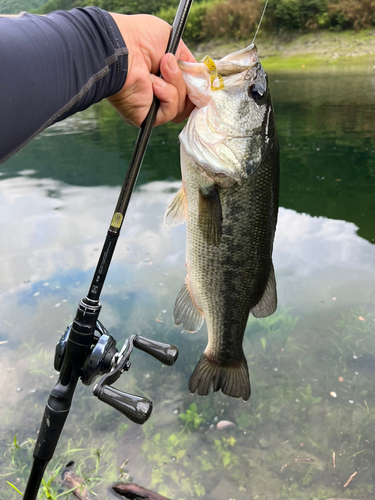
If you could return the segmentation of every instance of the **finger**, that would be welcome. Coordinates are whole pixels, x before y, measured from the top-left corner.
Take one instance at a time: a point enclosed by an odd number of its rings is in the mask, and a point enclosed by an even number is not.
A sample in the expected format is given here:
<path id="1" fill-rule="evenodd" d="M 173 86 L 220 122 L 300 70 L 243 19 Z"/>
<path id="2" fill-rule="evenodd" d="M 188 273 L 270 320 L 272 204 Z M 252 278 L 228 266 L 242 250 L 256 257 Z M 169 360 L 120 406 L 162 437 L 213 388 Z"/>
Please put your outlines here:
<path id="1" fill-rule="evenodd" d="M 175 58 L 173 54 L 167 54 L 161 59 L 160 67 L 161 73 L 165 81 L 173 85 L 177 90 L 177 95 L 178 103 L 177 114 L 181 114 L 185 110 L 186 94 L 186 86 L 180 69 Z"/>
<path id="2" fill-rule="evenodd" d="M 195 107 L 195 105 L 191 102 L 189 98 L 187 97 L 184 111 L 176 116 L 172 121 L 175 123 L 180 123 L 186 119 L 190 114 Z"/>
<path id="3" fill-rule="evenodd" d="M 156 117 L 154 125 L 158 126 L 173 120 L 177 116 L 178 112 L 178 95 L 176 87 L 160 78 L 154 75 L 150 75 L 155 96 L 159 99 L 160 105 Z"/>

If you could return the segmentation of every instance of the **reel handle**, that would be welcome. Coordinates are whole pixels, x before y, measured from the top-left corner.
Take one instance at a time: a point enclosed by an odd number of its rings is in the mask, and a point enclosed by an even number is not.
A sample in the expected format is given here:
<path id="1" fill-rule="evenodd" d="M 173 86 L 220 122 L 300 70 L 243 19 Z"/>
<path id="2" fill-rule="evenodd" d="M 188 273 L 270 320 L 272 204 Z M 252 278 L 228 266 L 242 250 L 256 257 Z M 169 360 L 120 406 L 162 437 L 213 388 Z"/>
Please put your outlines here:
<path id="1" fill-rule="evenodd" d="M 138 335 L 133 338 L 133 343 L 134 347 L 143 351 L 152 356 L 159 361 L 164 364 L 170 366 L 174 364 L 177 359 L 178 355 L 178 348 L 174 345 L 167 343 L 163 343 L 152 340 L 149 339 L 140 335 Z"/>
<path id="2" fill-rule="evenodd" d="M 147 421 L 151 414 L 152 410 L 152 402 L 145 398 L 123 392 L 113 387 L 105 385 L 102 386 L 98 385 L 94 388 L 93 394 L 98 397 L 98 399 L 111 406 L 135 423 L 142 425 Z"/>

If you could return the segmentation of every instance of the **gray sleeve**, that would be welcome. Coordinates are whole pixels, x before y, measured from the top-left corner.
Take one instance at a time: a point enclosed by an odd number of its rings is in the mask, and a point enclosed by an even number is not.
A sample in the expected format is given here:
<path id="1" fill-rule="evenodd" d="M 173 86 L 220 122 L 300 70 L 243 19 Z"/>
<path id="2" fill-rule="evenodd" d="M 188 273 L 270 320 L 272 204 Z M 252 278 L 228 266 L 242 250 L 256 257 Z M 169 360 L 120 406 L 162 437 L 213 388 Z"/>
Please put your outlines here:
<path id="1" fill-rule="evenodd" d="M 99 101 L 118 92 L 125 83 L 128 67 L 128 53 L 125 43 L 117 26 L 113 19 L 107 12 L 97 8 L 90 7 L 68 11 L 56 11 L 44 16 L 27 14 L 16 18 L 0 18 L 0 163 L 4 162 L 36 135 L 50 125 L 86 108 Z"/>

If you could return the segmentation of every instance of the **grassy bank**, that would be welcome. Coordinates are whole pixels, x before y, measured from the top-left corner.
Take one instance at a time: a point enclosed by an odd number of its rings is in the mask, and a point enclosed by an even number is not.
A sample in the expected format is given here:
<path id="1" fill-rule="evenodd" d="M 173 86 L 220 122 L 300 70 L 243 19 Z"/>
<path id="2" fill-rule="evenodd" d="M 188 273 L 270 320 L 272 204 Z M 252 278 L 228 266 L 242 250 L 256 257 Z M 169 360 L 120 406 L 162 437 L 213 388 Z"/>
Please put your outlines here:
<path id="1" fill-rule="evenodd" d="M 259 34 L 256 42 L 261 60 L 267 70 L 308 70 L 342 66 L 349 67 L 361 66 L 369 71 L 374 71 L 375 63 L 375 30 L 334 32 L 328 31 L 319 31 L 303 34 L 280 36 L 265 34 Z M 226 41 L 218 39 L 205 44 L 189 44 L 189 45 L 198 61 L 208 53 L 211 57 L 219 58 L 229 53 L 242 48 L 250 44 L 253 40 L 249 38 L 239 41 Z"/>

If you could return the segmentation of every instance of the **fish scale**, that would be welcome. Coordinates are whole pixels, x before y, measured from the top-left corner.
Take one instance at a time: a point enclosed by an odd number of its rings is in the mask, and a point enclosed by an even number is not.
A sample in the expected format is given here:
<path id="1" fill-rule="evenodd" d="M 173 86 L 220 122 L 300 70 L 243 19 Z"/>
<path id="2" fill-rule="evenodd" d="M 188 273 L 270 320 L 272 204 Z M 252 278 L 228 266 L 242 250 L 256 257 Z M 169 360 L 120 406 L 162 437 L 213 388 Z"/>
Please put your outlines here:
<path id="1" fill-rule="evenodd" d="M 253 190 L 259 188 L 258 179 L 264 177 L 267 186 L 267 167 L 272 175 L 272 164 L 267 163 L 252 177 L 234 193 L 230 190 L 223 190 L 220 194 L 222 205 L 224 223 L 221 244 L 214 248 L 206 242 L 204 236 L 197 228 L 197 210 L 200 179 L 196 174 L 196 166 L 189 164 L 184 173 L 184 185 L 188 201 L 187 230 L 187 267 L 192 294 L 200 310 L 204 311 L 208 329 L 210 352 L 213 359 L 220 359 L 224 354 L 227 362 L 238 361 L 243 357 L 242 341 L 250 309 L 258 303 L 262 296 L 267 282 L 272 260 L 272 248 L 268 243 L 273 237 L 276 214 L 268 209 L 266 196 L 259 199 L 251 196 Z M 274 182 L 269 184 L 271 198 L 277 189 L 278 181 L 277 176 L 272 176 Z M 226 228 L 230 229 L 230 235 L 226 234 Z M 230 328 L 230 336 L 225 334 Z"/>

